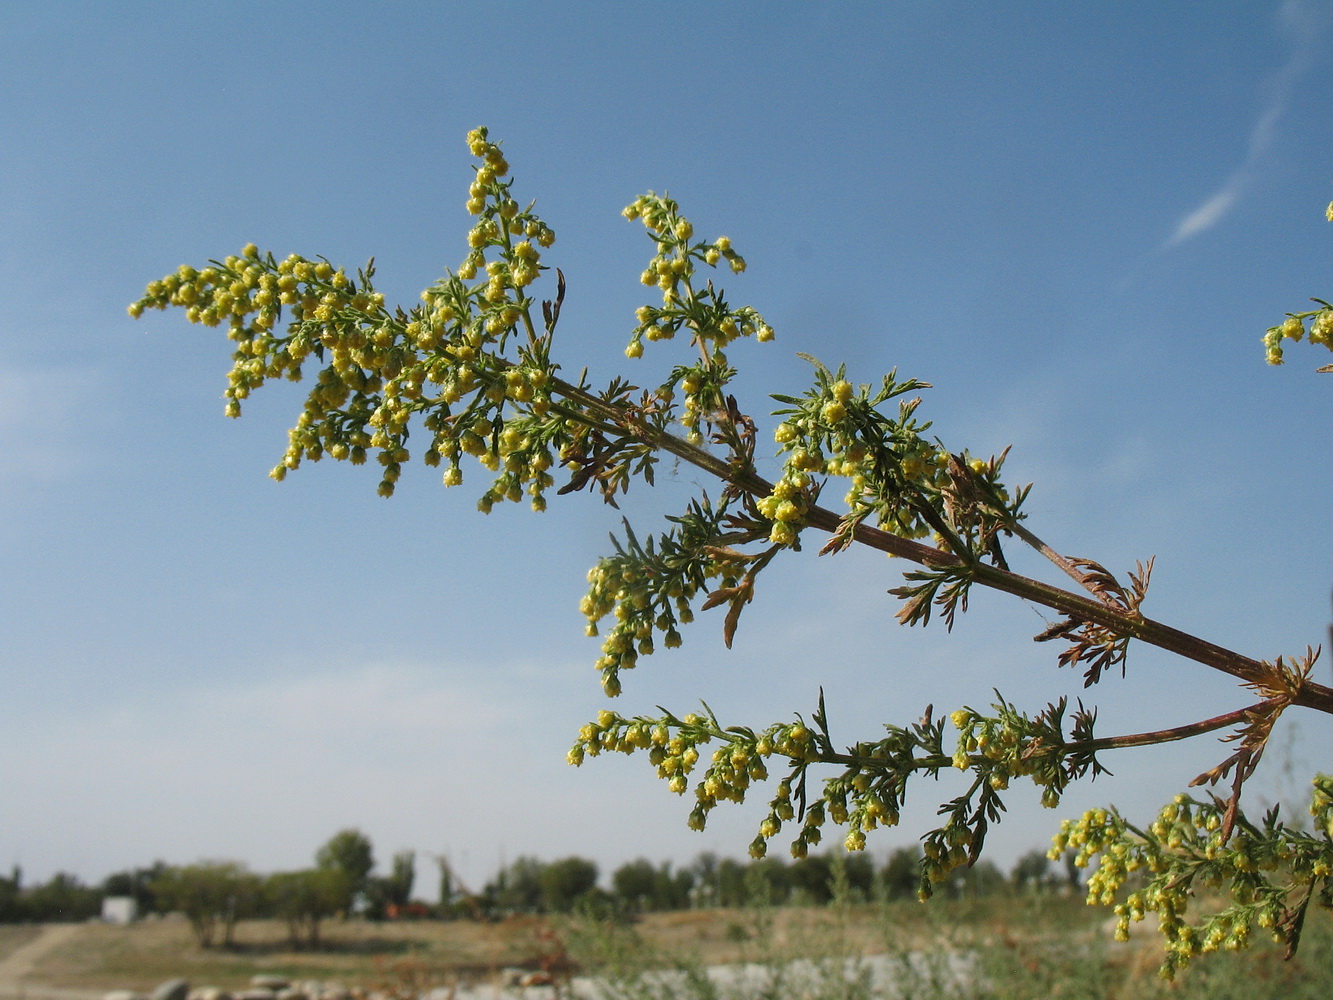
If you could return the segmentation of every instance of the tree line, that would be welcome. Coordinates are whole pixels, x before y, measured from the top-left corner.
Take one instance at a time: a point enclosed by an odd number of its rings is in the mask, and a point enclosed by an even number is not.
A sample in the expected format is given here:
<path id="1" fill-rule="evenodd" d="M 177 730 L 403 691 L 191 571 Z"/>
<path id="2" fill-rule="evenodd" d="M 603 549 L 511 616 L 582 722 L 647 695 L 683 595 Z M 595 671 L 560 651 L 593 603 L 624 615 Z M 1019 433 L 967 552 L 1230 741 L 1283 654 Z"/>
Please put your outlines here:
<path id="1" fill-rule="evenodd" d="M 623 915 L 707 907 L 736 907 L 758 902 L 768 905 L 826 905 L 836 897 L 858 901 L 916 899 L 921 883 L 921 848 L 899 847 L 881 866 L 865 854 L 825 853 L 787 862 L 772 858 L 742 861 L 705 852 L 684 866 L 638 858 L 615 867 L 604 885 L 597 862 L 576 856 L 547 861 L 524 855 L 505 865 L 476 892 L 462 882 L 443 857 L 438 857 L 439 903 L 430 906 L 412 899 L 417 876 L 415 851 L 394 853 L 386 874 L 377 874 L 371 839 L 358 829 L 344 829 L 318 849 L 311 868 L 260 875 L 238 861 L 202 861 L 187 865 L 155 864 L 113 873 L 98 884 L 88 885 L 62 871 L 44 883 L 25 885 L 19 867 L 0 879 L 0 923 L 78 921 L 100 916 L 104 897 L 132 897 L 140 914 L 182 913 L 188 920 L 200 947 L 230 948 L 240 919 L 263 918 L 284 920 L 293 948 L 318 948 L 322 923 L 334 917 L 379 920 L 411 918 L 494 920 L 517 914 L 558 914 Z M 1017 892 L 1053 891 L 1079 882 L 1075 868 L 1057 874 L 1043 851 L 1035 850 L 1021 857 L 1007 875 L 987 859 L 957 874 L 947 887 L 952 895 L 978 898 Z"/>

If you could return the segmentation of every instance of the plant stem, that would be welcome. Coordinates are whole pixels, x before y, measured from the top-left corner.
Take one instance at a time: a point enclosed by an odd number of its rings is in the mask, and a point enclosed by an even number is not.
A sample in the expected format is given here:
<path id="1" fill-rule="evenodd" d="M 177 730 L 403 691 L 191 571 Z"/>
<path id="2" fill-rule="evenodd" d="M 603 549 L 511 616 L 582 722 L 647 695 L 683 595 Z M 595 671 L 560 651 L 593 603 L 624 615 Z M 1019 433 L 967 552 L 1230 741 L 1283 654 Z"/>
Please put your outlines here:
<path id="1" fill-rule="evenodd" d="M 1084 588 L 1092 592 L 1087 583 L 1087 576 L 1065 557 L 1051 547 L 1016 520 L 1007 526 L 1015 535 L 1050 561 Z M 1109 598 L 1101 598 L 1102 603 L 1111 605 Z"/>
<path id="2" fill-rule="evenodd" d="M 1250 706 L 1198 722 L 1174 728 L 1115 737 L 1106 737 L 1080 742 L 1062 744 L 1060 748 L 1065 750 L 1094 751 L 1153 745 L 1186 739 L 1245 721 L 1252 713 L 1273 710 L 1282 699 L 1267 699 Z"/>
<path id="3" fill-rule="evenodd" d="M 1272 668 L 1263 662 L 1140 615 L 1126 613 L 1104 603 L 982 562 L 968 566 L 974 582 L 1053 609 L 1075 620 L 1099 624 L 1117 633 L 1175 653 L 1259 687 L 1272 678 Z M 772 484 L 755 473 L 752 467 L 741 467 L 669 433 L 655 429 L 633 415 L 561 379 L 552 378 L 552 388 L 596 417 L 614 424 L 748 494 L 762 499 L 772 493 Z M 852 528 L 852 539 L 866 546 L 932 568 L 964 567 L 963 560 L 953 554 L 859 522 Z M 1306 680 L 1290 703 L 1333 715 L 1333 689 Z M 836 534 L 843 519 L 831 510 L 815 505 L 806 511 L 805 525 Z M 1055 563 L 1081 583 L 1081 573 L 1051 550 L 1059 561 Z M 1039 551 L 1050 549 L 1038 540 Z"/>
<path id="4" fill-rule="evenodd" d="M 1186 739 L 1242 722 L 1251 714 L 1273 709 L 1280 699 L 1268 699 L 1251 706 L 1201 721 L 1173 728 L 1127 735 L 1058 744 L 1051 748 L 1064 752 L 1094 752 L 1104 750 L 1149 746 Z M 883 758 L 829 752 L 817 754 L 813 759 L 821 762 L 868 769 L 885 768 L 890 762 Z M 912 770 L 926 770 L 955 766 L 951 756 L 931 755 L 912 761 Z"/>

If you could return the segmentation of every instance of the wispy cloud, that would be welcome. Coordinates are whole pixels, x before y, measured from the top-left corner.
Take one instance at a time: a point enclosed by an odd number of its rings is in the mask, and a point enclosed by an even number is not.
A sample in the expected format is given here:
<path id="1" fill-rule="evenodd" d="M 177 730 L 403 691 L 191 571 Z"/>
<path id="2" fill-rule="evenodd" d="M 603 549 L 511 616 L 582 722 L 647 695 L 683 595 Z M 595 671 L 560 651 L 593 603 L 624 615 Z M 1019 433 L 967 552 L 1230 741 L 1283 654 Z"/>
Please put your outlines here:
<path id="1" fill-rule="evenodd" d="M 1234 209 L 1245 189 L 1252 182 L 1262 158 L 1274 141 L 1277 127 L 1293 85 L 1310 64 L 1318 38 L 1328 19 L 1326 11 L 1303 0 L 1286 0 L 1278 11 L 1278 30 L 1291 43 L 1292 51 L 1285 63 L 1263 86 L 1265 105 L 1250 133 L 1245 157 L 1240 166 L 1231 173 L 1219 188 L 1179 221 L 1171 237 L 1166 240 L 1161 249 L 1176 246 L 1216 226 Z"/>
<path id="2" fill-rule="evenodd" d="M 1247 176 L 1244 172 L 1237 171 L 1221 189 L 1183 219 L 1179 223 L 1167 246 L 1174 246 L 1218 224 L 1231 210 L 1235 205 Z"/>
<path id="3" fill-rule="evenodd" d="M 88 402 L 102 397 L 99 375 L 92 371 L 72 368 L 0 364 L 0 484 L 4 484 L 0 492 L 11 496 L 22 486 L 44 485 L 63 480 L 77 473 L 87 460 L 86 450 L 80 443 L 80 422 L 88 418 Z"/>

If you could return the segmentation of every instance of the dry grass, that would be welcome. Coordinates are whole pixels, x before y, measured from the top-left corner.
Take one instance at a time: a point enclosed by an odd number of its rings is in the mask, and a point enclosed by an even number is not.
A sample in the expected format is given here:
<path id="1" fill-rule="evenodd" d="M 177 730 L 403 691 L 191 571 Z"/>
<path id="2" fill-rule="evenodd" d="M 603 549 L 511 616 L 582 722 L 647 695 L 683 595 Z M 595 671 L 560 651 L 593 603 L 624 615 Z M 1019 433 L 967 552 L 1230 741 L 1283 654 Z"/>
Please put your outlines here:
<path id="1" fill-rule="evenodd" d="M 41 932 L 39 927 L 28 925 L 8 925 L 0 924 L 0 960 L 4 959 L 19 947 L 34 939 Z"/>
<path id="2" fill-rule="evenodd" d="M 294 978 L 366 983 L 391 977 L 393 963 L 424 966 L 449 978 L 481 978 L 500 967 L 532 960 L 538 924 L 532 920 L 517 920 L 494 924 L 421 922 L 378 925 L 357 921 L 330 921 L 322 927 L 323 945 L 317 950 L 293 951 L 287 942 L 285 925 L 277 921 L 244 921 L 236 927 L 236 946 L 231 949 L 199 949 L 185 920 L 167 918 L 121 927 L 91 923 L 80 928 L 79 933 L 38 960 L 27 978 L 36 983 L 72 989 L 150 988 L 168 978 L 182 976 L 194 983 L 233 989 L 245 985 L 255 973 L 272 973 Z"/>
<path id="3" fill-rule="evenodd" d="M 588 946 L 588 927 L 576 921 L 523 917 L 490 924 L 466 921 L 377 923 L 330 921 L 323 926 L 323 946 L 317 951 L 292 951 L 287 944 L 285 925 L 275 921 L 245 921 L 238 925 L 233 950 L 199 949 L 183 919 L 151 919 L 126 927 L 90 923 L 36 961 L 26 981 L 50 986 L 86 990 L 120 988 L 149 989 L 168 978 L 183 976 L 194 984 L 238 988 L 258 972 L 367 985 L 409 981 L 421 985 L 490 981 L 500 967 L 537 967 L 567 943 L 575 957 L 586 964 L 598 948 Z M 706 965 L 762 960 L 775 955 L 817 955 L 832 947 L 867 954 L 896 949 L 938 946 L 946 937 L 955 944 L 977 940 L 1001 941 L 1090 926 L 1099 914 L 1072 900 L 1052 900 L 1035 904 L 1008 902 L 1002 906 L 935 901 L 928 906 L 906 903 L 883 908 L 739 910 L 690 911 L 645 915 L 622 932 L 638 959 L 686 957 Z M 0 928 L 0 955 L 35 934 L 34 928 Z"/>

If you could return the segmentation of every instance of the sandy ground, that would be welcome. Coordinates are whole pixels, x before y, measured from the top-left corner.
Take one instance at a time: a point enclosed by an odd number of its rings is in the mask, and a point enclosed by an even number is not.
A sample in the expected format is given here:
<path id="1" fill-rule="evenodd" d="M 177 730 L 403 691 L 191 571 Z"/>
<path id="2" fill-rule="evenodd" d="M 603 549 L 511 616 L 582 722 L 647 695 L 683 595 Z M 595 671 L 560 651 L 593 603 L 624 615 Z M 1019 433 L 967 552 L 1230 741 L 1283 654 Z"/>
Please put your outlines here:
<path id="1" fill-rule="evenodd" d="M 54 924 L 43 927 L 41 933 L 0 960 L 0 1000 L 101 1000 L 104 992 L 50 987 L 23 981 L 42 957 L 78 932 L 80 925 Z M 876 956 L 848 966 L 843 973 L 850 979 L 861 973 L 876 995 L 891 997 L 902 995 L 893 983 L 905 974 L 913 979 L 914 967 L 922 957 L 918 954 L 909 957 L 905 965 Z M 448 990 L 449 1000 L 558 1000 L 558 994 L 550 987 L 512 987 L 504 989 L 494 985 Z M 752 995 L 762 995 L 771 970 L 758 966 L 734 965 L 709 968 L 708 975 L 724 992 L 745 986 Z M 798 960 L 785 968 L 786 987 L 801 992 L 800 985 L 820 978 L 818 967 L 812 963 Z M 569 985 L 568 996 L 582 1000 L 602 1000 L 606 995 L 604 983 L 577 976 Z M 658 988 L 651 991 L 659 995 L 688 994 L 680 973 L 665 972 L 646 977 Z M 943 970 L 951 978 L 966 978 L 967 962 L 954 958 L 945 960 L 943 969 L 921 970 L 929 978 Z M 436 991 L 432 996 L 439 996 L 447 991 Z"/>
<path id="2" fill-rule="evenodd" d="M 51 988 L 22 982 L 23 978 L 30 974 L 36 962 L 49 951 L 63 943 L 79 931 L 80 924 L 52 924 L 44 926 L 38 936 L 22 945 L 0 960 L 0 998 L 26 1000 L 94 1000 L 101 997 L 101 993 L 87 991 Z"/>

